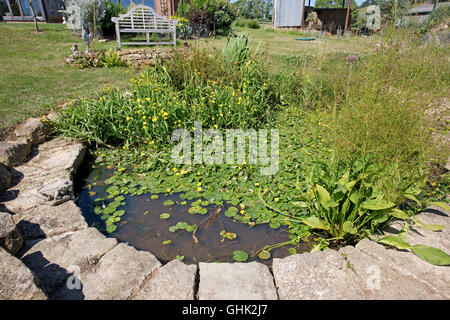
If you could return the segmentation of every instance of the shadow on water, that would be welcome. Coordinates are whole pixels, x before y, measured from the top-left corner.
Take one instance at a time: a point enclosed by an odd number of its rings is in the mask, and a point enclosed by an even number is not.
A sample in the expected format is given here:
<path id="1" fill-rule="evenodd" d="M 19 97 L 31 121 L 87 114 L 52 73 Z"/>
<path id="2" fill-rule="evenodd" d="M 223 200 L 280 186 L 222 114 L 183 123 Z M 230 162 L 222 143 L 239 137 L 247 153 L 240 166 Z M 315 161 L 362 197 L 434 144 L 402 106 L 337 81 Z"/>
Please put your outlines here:
<path id="1" fill-rule="evenodd" d="M 242 250 L 248 253 L 249 261 L 256 260 L 270 265 L 272 258 L 281 258 L 289 255 L 288 249 L 293 247 L 286 245 L 272 250 L 270 259 L 264 260 L 253 256 L 265 246 L 289 241 L 289 235 L 286 226 L 275 229 L 270 228 L 268 224 L 262 224 L 251 227 L 223 214 L 229 205 L 221 207 L 214 205 L 205 206 L 208 210 L 206 215 L 197 214 L 193 215 L 188 213 L 192 201 L 186 200 L 187 204 L 183 205 L 178 194 L 166 196 L 162 195 L 157 199 L 151 199 L 151 193 L 132 196 L 124 194 L 126 205 L 117 208 L 125 210 L 125 214 L 121 217 L 121 221 L 117 223 L 117 228 L 113 233 L 107 234 L 105 230 L 105 223 L 94 212 L 94 200 L 100 197 L 106 198 L 106 189 L 110 186 L 103 183 L 113 173 L 103 167 L 98 167 L 83 179 L 84 185 L 79 190 L 78 203 L 88 224 L 97 228 L 109 236 L 131 245 L 140 250 L 151 251 L 162 263 L 175 259 L 177 255 L 184 256 L 184 263 L 211 262 L 233 262 L 233 251 Z M 190 225 L 198 225 L 197 229 L 193 233 L 185 230 L 169 231 L 169 227 L 177 224 L 179 222 L 185 222 Z M 238 235 L 235 240 L 224 239 L 220 234 L 222 230 Z M 304 244 L 297 247 L 297 252 L 310 250 Z M 163 213 L 170 213 L 170 218 L 164 220 L 159 217 Z M 170 206 L 163 205 L 164 200 L 173 200 L 174 204 Z M 163 244 L 166 240 L 171 240 L 170 244 Z"/>

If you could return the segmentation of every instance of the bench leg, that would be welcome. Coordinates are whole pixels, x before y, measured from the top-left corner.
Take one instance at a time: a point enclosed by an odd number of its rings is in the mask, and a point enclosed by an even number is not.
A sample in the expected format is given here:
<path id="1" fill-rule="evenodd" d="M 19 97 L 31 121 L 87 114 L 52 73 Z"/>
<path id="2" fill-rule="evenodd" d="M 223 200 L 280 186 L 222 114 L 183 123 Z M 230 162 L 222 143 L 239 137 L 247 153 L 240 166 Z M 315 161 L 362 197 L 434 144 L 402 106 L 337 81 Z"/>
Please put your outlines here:
<path id="1" fill-rule="evenodd" d="M 149 32 L 146 33 L 146 37 L 147 45 L 151 44 L 150 43 L 150 41 Z"/>
<path id="2" fill-rule="evenodd" d="M 173 34 L 173 44 L 175 48 L 176 46 L 176 29 L 175 27 Z"/>
<path id="3" fill-rule="evenodd" d="M 122 47 L 121 46 L 120 33 L 119 26 L 116 22 L 116 36 L 118 44 L 118 48 Z"/>

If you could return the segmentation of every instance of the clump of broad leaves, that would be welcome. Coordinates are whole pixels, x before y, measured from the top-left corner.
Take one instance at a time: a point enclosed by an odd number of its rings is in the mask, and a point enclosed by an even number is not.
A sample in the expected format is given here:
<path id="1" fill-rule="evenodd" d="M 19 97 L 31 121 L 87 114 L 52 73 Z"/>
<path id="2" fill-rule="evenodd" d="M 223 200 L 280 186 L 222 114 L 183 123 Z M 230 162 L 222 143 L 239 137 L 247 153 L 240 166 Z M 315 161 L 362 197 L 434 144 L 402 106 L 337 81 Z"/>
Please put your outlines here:
<path id="1" fill-rule="evenodd" d="M 370 237 L 381 232 L 388 224 L 397 219 L 405 220 L 405 226 L 398 236 L 387 236 L 378 240 L 379 242 L 402 250 L 410 249 L 418 256 L 424 260 L 436 265 L 450 265 L 450 256 L 439 249 L 422 245 L 411 246 L 404 240 L 410 225 L 434 231 L 441 231 L 445 226 L 421 223 L 414 215 L 425 205 L 433 204 L 450 211 L 449 205 L 442 202 L 427 202 L 421 198 L 422 191 L 418 186 L 417 181 L 404 183 L 393 191 L 388 185 L 393 182 L 386 173 L 386 168 L 375 161 L 374 157 L 368 156 L 361 156 L 350 161 L 322 162 L 316 163 L 309 176 L 310 184 L 307 190 L 299 196 L 299 201 L 295 201 L 295 205 L 299 208 L 298 213 L 290 218 L 308 226 L 311 233 L 319 236 L 322 244 L 331 241 L 339 243 L 354 243 L 365 237 Z"/>

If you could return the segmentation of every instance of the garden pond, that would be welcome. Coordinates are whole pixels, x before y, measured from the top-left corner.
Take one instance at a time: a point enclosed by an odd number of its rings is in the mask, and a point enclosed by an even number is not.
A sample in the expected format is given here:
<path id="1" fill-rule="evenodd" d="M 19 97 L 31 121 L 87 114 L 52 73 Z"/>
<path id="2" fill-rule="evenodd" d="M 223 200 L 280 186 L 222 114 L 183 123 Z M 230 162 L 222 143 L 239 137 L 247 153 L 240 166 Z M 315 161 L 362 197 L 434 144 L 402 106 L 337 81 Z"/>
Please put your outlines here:
<path id="1" fill-rule="evenodd" d="M 165 263 L 176 258 L 187 263 L 249 261 L 256 260 L 269 264 L 273 258 L 282 258 L 296 252 L 310 251 L 312 246 L 306 243 L 301 243 L 295 247 L 289 244 L 289 235 L 287 227 L 271 228 L 268 223 L 258 224 L 252 226 L 240 222 L 226 214 L 229 209 L 239 210 L 226 203 L 222 206 L 200 200 L 184 200 L 180 197 L 180 193 L 158 195 L 149 193 L 134 195 L 127 194 L 110 197 L 111 189 L 116 187 L 107 183 L 114 171 L 109 169 L 105 166 L 94 166 L 87 177 L 81 178 L 78 203 L 88 224 L 96 227 L 107 235 L 129 244 L 140 250 L 145 250 L 150 252 Z M 107 219 L 99 213 L 98 206 L 104 209 L 110 207 L 115 210 L 113 229 L 108 229 Z M 272 246 L 269 251 L 263 250 L 265 246 Z"/>

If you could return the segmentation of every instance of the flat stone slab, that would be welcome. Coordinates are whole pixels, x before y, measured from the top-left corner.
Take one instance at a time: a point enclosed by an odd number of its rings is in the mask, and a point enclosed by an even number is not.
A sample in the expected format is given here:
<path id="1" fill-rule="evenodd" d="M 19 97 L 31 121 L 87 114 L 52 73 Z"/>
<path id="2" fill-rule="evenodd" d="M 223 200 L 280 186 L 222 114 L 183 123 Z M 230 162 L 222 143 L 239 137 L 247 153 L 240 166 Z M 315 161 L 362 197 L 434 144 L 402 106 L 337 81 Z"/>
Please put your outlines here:
<path id="1" fill-rule="evenodd" d="M 48 298 L 39 286 L 39 282 L 32 273 L 21 261 L 4 250 L 0 247 L 0 300 L 45 300 Z"/>
<path id="2" fill-rule="evenodd" d="M 195 281 L 197 270 L 197 265 L 187 265 L 182 262 L 177 260 L 173 260 L 157 270 L 155 274 L 150 279 L 135 298 L 137 300 L 194 300 L 194 294 Z"/>
<path id="3" fill-rule="evenodd" d="M 9 213 L 0 212 L 0 246 L 11 254 L 16 254 L 22 246 L 23 242 L 23 237 L 17 229 L 12 217 Z"/>
<path id="4" fill-rule="evenodd" d="M 422 260 L 411 252 L 397 250 L 393 248 L 387 248 L 382 245 L 364 238 L 355 246 L 358 250 L 366 254 L 372 258 L 404 275 L 413 277 L 416 281 L 421 282 L 429 286 L 442 297 L 446 299 L 450 299 L 450 267 L 446 266 L 436 266 Z"/>
<path id="5" fill-rule="evenodd" d="M 104 300 L 116 299 L 123 300 L 128 299 L 137 293 L 148 277 L 156 270 L 161 267 L 161 264 L 150 252 L 138 250 L 123 243 L 121 243 L 105 254 L 95 266 L 80 275 L 79 278 L 82 287 L 78 290 L 69 288 L 65 285 L 53 295 L 51 299 L 76 299 L 95 300 L 99 299 Z"/>
<path id="6" fill-rule="evenodd" d="M 12 174 L 8 168 L 4 165 L 1 162 L 0 164 L 0 193 L 8 189 L 12 184 L 12 178 L 13 178 Z"/>
<path id="7" fill-rule="evenodd" d="M 356 277 L 360 280 L 361 288 L 369 289 L 370 295 L 366 298 L 373 299 L 390 299 L 394 300 L 405 299 L 442 299 L 443 297 L 425 282 L 417 281 L 417 279 L 409 274 L 404 273 L 395 268 L 391 268 L 389 263 L 374 259 L 356 248 L 352 246 L 341 248 L 339 252 L 345 255 L 345 257 Z"/>
<path id="8" fill-rule="evenodd" d="M 268 267 L 258 262 L 242 263 L 199 263 L 199 271 L 200 277 L 198 297 L 199 300 L 274 300 L 278 298 L 274 283 L 273 278 L 269 271 Z"/>
<path id="9" fill-rule="evenodd" d="M 86 151 L 83 145 L 63 138 L 56 138 L 34 147 L 30 160 L 21 166 L 16 167 L 13 173 L 19 183 L 2 194 L 0 194 L 0 202 L 10 211 L 16 213 L 23 213 L 36 206 L 42 204 L 55 204 L 53 199 L 47 194 L 46 187 L 53 185 L 61 185 L 60 190 L 53 188 L 50 193 L 59 195 L 63 194 L 68 194 L 70 199 L 72 188 L 72 183 L 68 186 L 60 181 L 72 181 L 74 173 L 82 162 Z"/>
<path id="10" fill-rule="evenodd" d="M 72 201 L 67 201 L 57 206 L 43 205 L 39 205 L 30 209 L 26 213 L 16 214 L 12 216 L 18 228 L 24 239 L 29 240 L 43 238 L 49 238 L 59 234 L 65 233 L 71 231 L 76 231 L 88 228 L 88 226 L 79 207 Z"/>
<path id="11" fill-rule="evenodd" d="M 343 256 L 335 250 L 328 249 L 321 252 L 315 252 L 292 255 L 282 259 L 274 258 L 272 268 L 280 300 L 315 299 L 325 300 L 334 299 L 363 299 L 369 294 L 360 289 L 361 283 L 354 276 L 352 271 L 348 266 Z"/>
<path id="12" fill-rule="evenodd" d="M 51 294 L 58 289 L 69 276 L 74 272 L 82 273 L 93 267 L 107 252 L 117 245 L 117 240 L 112 238 L 107 238 L 94 228 L 88 228 L 83 230 L 75 232 L 71 232 L 40 241 L 36 243 L 22 255 L 21 259 L 28 268 L 30 268 L 39 279 L 48 293 Z"/>

